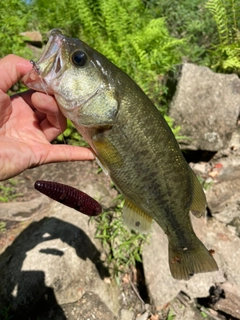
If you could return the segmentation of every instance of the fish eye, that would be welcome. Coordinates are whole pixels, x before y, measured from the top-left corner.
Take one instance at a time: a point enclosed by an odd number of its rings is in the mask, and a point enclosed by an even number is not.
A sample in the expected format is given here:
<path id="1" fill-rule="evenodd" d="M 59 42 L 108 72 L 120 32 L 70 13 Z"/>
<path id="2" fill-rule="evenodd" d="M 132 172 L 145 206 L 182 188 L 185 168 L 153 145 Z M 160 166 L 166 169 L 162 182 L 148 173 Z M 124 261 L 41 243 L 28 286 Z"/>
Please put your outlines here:
<path id="1" fill-rule="evenodd" d="M 85 65 L 87 61 L 87 57 L 86 53 L 80 50 L 75 50 L 77 51 L 74 51 L 71 57 L 71 60 L 74 65 L 78 67 L 81 67 Z"/>

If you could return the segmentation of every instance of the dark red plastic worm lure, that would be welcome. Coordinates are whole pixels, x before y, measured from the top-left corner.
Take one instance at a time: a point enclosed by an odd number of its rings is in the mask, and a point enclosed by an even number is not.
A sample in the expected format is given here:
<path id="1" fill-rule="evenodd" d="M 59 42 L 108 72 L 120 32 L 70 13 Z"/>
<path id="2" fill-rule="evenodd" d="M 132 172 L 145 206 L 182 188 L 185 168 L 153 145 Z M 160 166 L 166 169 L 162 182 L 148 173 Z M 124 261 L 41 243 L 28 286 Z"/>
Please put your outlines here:
<path id="1" fill-rule="evenodd" d="M 102 211 L 101 205 L 95 200 L 85 193 L 73 187 L 59 183 L 50 181 L 37 180 L 34 185 L 35 189 L 46 195 L 52 199 L 61 203 L 78 211 L 89 216 L 95 216 L 99 215 Z"/>

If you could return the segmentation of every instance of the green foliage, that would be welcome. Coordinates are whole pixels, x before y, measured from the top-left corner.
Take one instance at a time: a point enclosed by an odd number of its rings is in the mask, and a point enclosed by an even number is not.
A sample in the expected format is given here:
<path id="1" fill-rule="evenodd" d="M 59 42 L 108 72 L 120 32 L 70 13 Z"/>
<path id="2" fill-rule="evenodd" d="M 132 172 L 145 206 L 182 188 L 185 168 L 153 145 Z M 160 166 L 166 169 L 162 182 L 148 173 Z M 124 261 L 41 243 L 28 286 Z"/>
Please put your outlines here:
<path id="1" fill-rule="evenodd" d="M 229 72 L 239 72 L 240 68 L 240 5 L 238 0 L 208 0 L 206 4 L 206 8 L 211 12 L 215 21 L 218 31 L 219 43 L 213 47 L 211 51 L 213 68 L 220 71 Z"/>
<path id="2" fill-rule="evenodd" d="M 0 202 L 7 202 L 11 201 L 20 196 L 20 194 L 16 194 L 14 186 L 15 182 L 13 181 L 15 180 L 9 179 L 6 185 L 5 183 L 1 185 L 0 186 Z"/>
<path id="3" fill-rule="evenodd" d="M 12 53 L 20 55 L 30 59 L 31 53 L 24 42 L 24 38 L 19 33 L 26 31 L 31 15 L 31 13 L 28 9 L 26 4 L 24 1 L 14 0 L 10 0 L 8 1 L 1 1 L 0 10 L 0 41 L 1 45 L 0 54 L 0 58 L 8 54 Z"/>
<path id="4" fill-rule="evenodd" d="M 0 232 L 5 232 L 6 230 L 6 222 L 4 221 L 0 221 Z"/>
<path id="5" fill-rule="evenodd" d="M 82 26 L 78 35 L 83 38 L 91 45 L 106 56 L 135 80 L 157 106 L 160 106 L 161 94 L 162 90 L 161 79 L 162 75 L 168 71 L 174 65 L 181 61 L 180 51 L 184 45 L 184 40 L 179 40 L 171 37 L 167 29 L 164 18 L 154 18 L 150 11 L 148 11 L 140 0 L 125 1 L 113 0 L 97 0 L 93 1 L 79 0 L 76 7 L 79 13 L 79 21 Z M 118 13 L 116 19 L 116 12 Z"/>
<path id="6" fill-rule="evenodd" d="M 67 129 L 61 134 L 57 137 L 56 141 L 58 142 L 72 145 L 85 147 L 88 146 L 87 142 L 84 140 L 73 125 L 71 121 L 67 119 Z"/>
<path id="7" fill-rule="evenodd" d="M 13 319 L 13 316 L 10 315 L 11 309 L 11 305 L 7 306 L 6 306 L 1 309 L 0 310 L 0 317 L 1 315 L 0 319 L 4 320 L 8 320 Z"/>
<path id="8" fill-rule="evenodd" d="M 207 180 L 201 177 L 202 176 L 197 176 L 198 179 L 204 190 L 207 191 L 212 187 L 213 183 L 213 182 L 211 179 L 209 182 L 207 178 Z"/>
<path id="9" fill-rule="evenodd" d="M 173 320 L 177 317 L 176 316 L 170 308 L 168 315 L 167 316 L 167 320 Z"/>
<path id="10" fill-rule="evenodd" d="M 124 201 L 121 201 L 121 204 L 116 206 L 115 210 L 111 211 L 106 211 L 96 218 L 95 219 L 97 223 L 96 238 L 101 240 L 102 244 L 105 249 L 106 253 L 106 261 L 108 265 L 113 271 L 113 275 L 118 279 L 121 274 L 129 272 L 131 266 L 135 266 L 135 261 L 141 262 L 141 258 L 142 246 L 145 241 L 146 243 L 147 236 L 130 230 L 125 227 L 122 220 L 121 213 L 123 207 Z M 122 200 L 122 195 L 118 197 Z"/>
<path id="11" fill-rule="evenodd" d="M 184 51 L 182 55 L 188 60 L 204 65 L 208 64 L 208 54 L 207 50 L 212 43 L 215 43 L 216 39 L 216 27 L 211 15 L 205 7 L 205 0 L 171 0 L 173 1 L 165 0 L 144 0 L 146 6 L 152 13 L 156 17 L 165 17 L 168 29 L 171 35 L 177 38 L 185 38 L 187 41 L 187 46 L 185 46 Z"/>
<path id="12" fill-rule="evenodd" d="M 181 129 L 181 127 L 179 126 L 175 127 L 174 124 L 174 120 L 168 116 L 166 114 L 164 117 L 166 121 L 171 129 L 176 139 L 186 139 L 188 138 L 184 136 L 180 136 L 179 133 Z"/>
<path id="13" fill-rule="evenodd" d="M 203 311 L 200 312 L 200 313 L 203 318 L 206 319 L 208 318 L 207 314 Z"/>
<path id="14" fill-rule="evenodd" d="M 62 0 L 57 1 L 55 0 L 51 1 L 45 0 L 30 0 L 28 3 L 28 7 L 32 14 L 32 18 L 31 22 L 32 24 L 31 29 L 35 30 L 39 30 L 43 35 L 44 42 L 48 40 L 47 36 L 49 31 L 55 28 L 61 28 L 65 32 L 72 35 L 76 34 L 75 27 L 79 30 L 79 25 L 75 24 L 77 18 L 76 11 L 75 2 L 71 0 L 70 1 Z"/>
<path id="15" fill-rule="evenodd" d="M 164 18 L 155 18 L 149 9 L 145 7 L 141 0 L 86 0 L 68 1 L 66 6 L 66 0 L 58 1 L 54 0 L 46 5 L 46 0 L 34 0 L 32 4 L 35 14 L 39 20 L 38 28 L 43 31 L 58 27 L 62 27 L 68 32 L 70 36 L 79 37 L 106 56 L 119 67 L 132 77 L 149 96 L 159 108 L 161 104 L 161 92 L 164 90 L 161 83 L 162 76 L 175 64 L 181 62 L 181 51 L 185 44 L 185 40 L 180 40 L 170 36 L 166 26 Z"/>

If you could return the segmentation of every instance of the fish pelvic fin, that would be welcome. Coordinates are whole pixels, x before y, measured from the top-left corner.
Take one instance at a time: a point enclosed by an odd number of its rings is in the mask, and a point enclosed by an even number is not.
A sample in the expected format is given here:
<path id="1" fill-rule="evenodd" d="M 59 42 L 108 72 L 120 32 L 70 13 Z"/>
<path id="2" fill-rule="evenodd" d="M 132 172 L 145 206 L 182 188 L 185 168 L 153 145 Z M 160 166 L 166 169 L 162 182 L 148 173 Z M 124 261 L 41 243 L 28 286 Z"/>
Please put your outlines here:
<path id="1" fill-rule="evenodd" d="M 197 273 L 213 272 L 218 270 L 218 266 L 211 253 L 211 249 L 209 252 L 206 248 L 197 237 L 197 245 L 192 249 L 186 247 L 181 249 L 174 247 L 169 242 L 169 265 L 171 273 L 174 278 L 178 280 L 189 280 L 191 276 Z"/>
<path id="2" fill-rule="evenodd" d="M 143 211 L 129 200 L 125 198 L 125 201 L 122 213 L 123 219 L 124 224 L 130 229 L 132 229 L 141 233 L 147 233 L 150 231 L 152 222 L 152 218 Z"/>
<path id="3" fill-rule="evenodd" d="M 190 168 L 191 172 L 191 177 L 193 189 L 193 198 L 190 209 L 192 214 L 198 218 L 199 218 L 205 213 L 206 207 L 206 199 L 205 194 L 201 185 L 197 177 L 194 172 Z"/>

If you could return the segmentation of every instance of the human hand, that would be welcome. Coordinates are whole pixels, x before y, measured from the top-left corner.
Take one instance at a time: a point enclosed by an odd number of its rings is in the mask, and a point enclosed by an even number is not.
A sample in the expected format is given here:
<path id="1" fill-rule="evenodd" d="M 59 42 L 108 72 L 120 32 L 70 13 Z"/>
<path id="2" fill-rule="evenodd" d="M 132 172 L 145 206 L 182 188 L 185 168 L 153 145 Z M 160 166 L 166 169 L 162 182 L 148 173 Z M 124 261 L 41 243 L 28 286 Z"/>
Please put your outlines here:
<path id="1" fill-rule="evenodd" d="M 63 145 L 53 145 L 49 143 L 66 129 L 66 119 L 60 111 L 54 98 L 43 93 L 30 90 L 10 97 L 5 93 L 33 67 L 29 61 L 15 55 L 9 55 L 0 60 L 0 72 L 1 76 L 0 81 L 0 180 L 4 180 L 12 177 L 22 172 L 26 169 L 53 162 L 57 162 L 77 160 L 90 160 L 94 159 L 94 155 L 88 148 Z"/>

